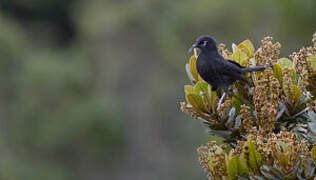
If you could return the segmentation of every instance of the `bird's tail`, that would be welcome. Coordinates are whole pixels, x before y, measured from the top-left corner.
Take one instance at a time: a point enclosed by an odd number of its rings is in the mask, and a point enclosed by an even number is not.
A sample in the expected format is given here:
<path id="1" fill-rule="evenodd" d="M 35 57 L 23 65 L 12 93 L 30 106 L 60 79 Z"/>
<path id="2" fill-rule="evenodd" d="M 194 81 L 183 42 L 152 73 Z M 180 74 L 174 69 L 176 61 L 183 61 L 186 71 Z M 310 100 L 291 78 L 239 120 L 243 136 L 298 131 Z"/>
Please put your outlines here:
<path id="1" fill-rule="evenodd" d="M 254 67 L 244 68 L 242 69 L 244 73 L 248 72 L 252 72 L 264 70 L 266 67 L 265 65 L 262 65 Z M 274 65 L 270 63 L 268 66 L 272 67 Z"/>

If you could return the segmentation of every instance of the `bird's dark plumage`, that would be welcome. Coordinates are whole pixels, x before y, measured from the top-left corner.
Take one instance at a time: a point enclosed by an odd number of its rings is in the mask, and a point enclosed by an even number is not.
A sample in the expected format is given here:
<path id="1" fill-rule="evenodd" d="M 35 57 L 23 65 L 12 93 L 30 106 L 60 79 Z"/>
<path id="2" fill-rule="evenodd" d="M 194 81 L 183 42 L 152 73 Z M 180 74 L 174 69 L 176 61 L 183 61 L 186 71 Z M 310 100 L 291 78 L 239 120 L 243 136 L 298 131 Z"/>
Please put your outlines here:
<path id="1" fill-rule="evenodd" d="M 221 55 L 219 54 L 216 42 L 211 36 L 204 35 L 206 36 L 200 36 L 192 46 L 190 49 L 191 50 L 198 47 L 201 51 L 198 57 L 196 66 L 199 73 L 203 80 L 204 80 L 212 86 L 212 90 L 219 88 L 226 94 L 228 90 L 229 86 L 238 80 L 247 83 L 249 82 L 245 78 L 245 73 L 250 72 L 264 70 L 266 66 L 258 66 L 249 68 L 241 66 L 241 65 L 234 61 L 226 59 Z M 222 96 L 221 101 L 224 97 Z"/>

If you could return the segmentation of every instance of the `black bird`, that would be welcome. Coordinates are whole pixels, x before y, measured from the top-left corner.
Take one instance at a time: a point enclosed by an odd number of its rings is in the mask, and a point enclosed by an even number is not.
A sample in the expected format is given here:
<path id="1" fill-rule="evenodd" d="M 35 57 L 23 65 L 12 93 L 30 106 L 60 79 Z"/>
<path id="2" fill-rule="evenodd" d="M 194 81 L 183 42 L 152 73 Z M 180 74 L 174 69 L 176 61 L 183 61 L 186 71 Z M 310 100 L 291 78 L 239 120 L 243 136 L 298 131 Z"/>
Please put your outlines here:
<path id="1" fill-rule="evenodd" d="M 219 87 L 223 93 L 220 99 L 217 108 L 218 110 L 224 98 L 228 92 L 229 86 L 238 80 L 249 84 L 245 77 L 245 73 L 250 72 L 264 70 L 266 66 L 259 66 L 247 68 L 242 66 L 238 63 L 232 60 L 226 59 L 220 54 L 219 54 L 216 42 L 212 36 L 204 35 L 199 37 L 189 50 L 190 53 L 194 48 L 197 48 L 201 51 L 198 57 L 196 65 L 199 74 L 202 78 L 204 80 L 212 86 L 212 91 L 216 91 Z"/>

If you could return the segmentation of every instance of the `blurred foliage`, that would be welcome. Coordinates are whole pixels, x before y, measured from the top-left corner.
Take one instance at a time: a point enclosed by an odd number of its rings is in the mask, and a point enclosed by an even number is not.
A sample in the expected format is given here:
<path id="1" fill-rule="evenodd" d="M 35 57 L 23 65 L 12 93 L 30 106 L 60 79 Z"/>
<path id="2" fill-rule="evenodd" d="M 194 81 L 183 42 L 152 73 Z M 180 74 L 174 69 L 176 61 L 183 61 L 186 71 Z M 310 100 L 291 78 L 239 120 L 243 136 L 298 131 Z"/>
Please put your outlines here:
<path id="1" fill-rule="evenodd" d="M 283 52 L 293 51 L 310 41 L 310 34 L 315 30 L 316 4 L 313 0 L 296 1 L 292 0 L 286 2 L 269 0 L 260 2 L 250 1 L 226 1 L 204 0 L 197 2 L 187 0 L 177 1 L 138 0 L 134 1 L 93 0 L 89 1 L 77 0 L 64 1 L 60 0 L 1 0 L 0 5 L 0 135 L 0 179 L 8 180 L 29 179 L 160 179 L 196 179 L 202 176 L 198 164 L 188 164 L 187 159 L 195 160 L 193 145 L 213 137 L 206 136 L 201 132 L 198 124 L 190 121 L 183 121 L 184 115 L 180 113 L 174 103 L 183 97 L 181 86 L 184 82 L 183 59 L 187 57 L 186 51 L 192 39 L 202 34 L 211 34 L 224 43 L 231 43 L 231 39 L 240 40 L 250 38 L 255 46 L 264 35 L 274 33 L 275 37 L 280 37 L 279 41 L 287 42 Z"/>
<path id="2" fill-rule="evenodd" d="M 1 21 L 2 32 L 0 36 L 1 50 L 1 77 L 3 85 L 1 91 L 3 112 L 2 129 L 2 147 L 6 141 L 8 145 L 4 152 L 4 157 L 0 164 L 1 168 L 0 179 L 66 179 L 75 178 L 71 162 L 83 163 L 84 159 L 94 162 L 105 161 L 110 157 L 118 156 L 124 148 L 126 143 L 126 136 L 123 125 L 124 116 L 118 98 L 108 95 L 100 95 L 95 85 L 93 68 L 87 60 L 88 56 L 86 51 L 73 47 L 55 50 L 49 48 L 37 49 L 29 45 L 30 41 L 24 36 L 17 24 L 11 23 L 1 16 Z"/>

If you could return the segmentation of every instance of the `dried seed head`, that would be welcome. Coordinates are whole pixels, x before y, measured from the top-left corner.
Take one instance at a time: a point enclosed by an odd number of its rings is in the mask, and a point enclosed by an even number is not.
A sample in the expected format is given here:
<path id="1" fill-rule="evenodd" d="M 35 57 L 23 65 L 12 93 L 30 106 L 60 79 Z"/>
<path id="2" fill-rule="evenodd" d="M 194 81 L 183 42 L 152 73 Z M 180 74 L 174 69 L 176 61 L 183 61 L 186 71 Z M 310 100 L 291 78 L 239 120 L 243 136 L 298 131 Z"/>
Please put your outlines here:
<path id="1" fill-rule="evenodd" d="M 259 130 L 254 132 L 248 136 L 248 140 L 252 139 L 257 151 L 259 152 L 264 165 L 273 166 L 271 165 L 278 167 L 285 175 L 289 174 L 293 171 L 295 166 L 299 160 L 303 164 L 307 164 L 309 157 L 309 152 L 307 143 L 305 140 L 299 141 L 297 137 L 294 133 L 283 131 L 277 134 L 271 133 L 267 134 Z M 248 148 L 244 145 L 246 141 L 239 141 L 235 150 L 237 153 L 241 154 L 241 148 Z"/>
<path id="2" fill-rule="evenodd" d="M 218 112 L 220 117 L 224 117 L 227 113 L 229 109 L 230 109 L 232 104 L 232 100 L 227 96 L 224 102 L 225 103 L 222 103 L 220 107 L 219 112 Z"/>
<path id="3" fill-rule="evenodd" d="M 202 166 L 205 172 L 208 173 L 209 176 L 211 172 L 211 168 L 209 167 L 208 160 L 208 147 L 206 146 L 200 146 L 197 150 L 197 151 L 199 155 L 199 159 L 200 163 Z"/>
<path id="4" fill-rule="evenodd" d="M 201 146 L 197 149 L 199 156 L 199 161 L 203 168 L 210 178 L 215 179 L 220 179 L 224 176 L 227 176 L 226 161 L 226 153 L 225 151 L 226 147 L 225 145 L 217 146 L 214 141 L 210 141 L 206 146 Z"/>
<path id="5" fill-rule="evenodd" d="M 290 57 L 293 59 L 293 67 L 300 78 L 301 86 L 304 91 L 308 91 L 316 88 L 315 78 L 316 76 L 316 69 L 315 71 L 312 67 L 311 59 L 310 61 L 309 56 L 311 52 L 311 48 L 307 48 L 310 50 L 307 50 L 304 46 L 303 49 L 302 47 L 298 53 L 295 53 L 297 52 L 292 53 Z"/>
<path id="6" fill-rule="evenodd" d="M 240 133 L 243 135 L 249 134 L 249 131 L 250 133 L 253 127 L 253 123 L 251 118 L 251 114 L 250 107 L 245 105 L 241 105 L 241 111 L 240 109 L 241 114 L 241 118 L 242 122 L 240 128 Z"/>
<path id="7" fill-rule="evenodd" d="M 259 127 L 264 132 L 270 132 L 274 129 L 275 119 L 278 110 L 279 102 L 278 104 L 280 92 L 279 91 L 280 85 L 276 78 L 274 77 L 273 73 L 272 68 L 268 67 L 262 72 L 257 73 L 257 78 L 255 82 L 254 98 L 254 102 L 256 111 L 256 115 Z M 257 64 L 261 64 L 276 63 L 279 55 L 281 46 L 278 42 L 274 44 L 272 42 L 272 37 L 267 36 L 262 41 L 263 45 L 256 51 L 255 57 Z"/>
<path id="8" fill-rule="evenodd" d="M 221 43 L 220 43 L 218 47 L 218 50 L 221 55 L 225 58 L 226 58 L 230 55 L 233 53 L 228 50 L 229 49 L 224 48 L 227 46 L 225 44 Z"/>
<path id="9" fill-rule="evenodd" d="M 267 36 L 261 41 L 263 45 L 259 48 L 255 54 L 255 57 L 257 64 L 261 64 L 276 63 L 279 55 L 280 53 L 281 44 L 278 42 L 274 44 L 272 42 L 272 37 Z"/>
<path id="10" fill-rule="evenodd" d="M 272 70 L 269 68 L 265 70 L 263 75 L 259 77 L 255 84 L 254 98 L 254 102 L 256 111 L 257 122 L 259 126 L 259 128 L 266 132 L 270 132 L 274 129 L 275 119 L 275 118 L 277 114 L 279 103 L 279 93 L 280 95 L 279 88 L 280 86 L 278 81 L 273 75 Z"/>

